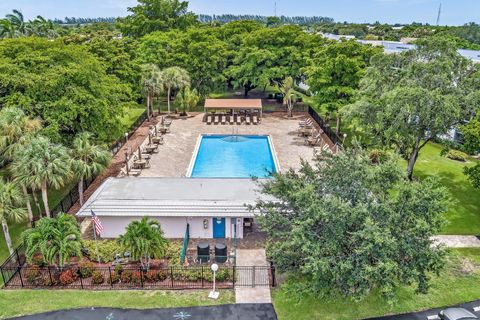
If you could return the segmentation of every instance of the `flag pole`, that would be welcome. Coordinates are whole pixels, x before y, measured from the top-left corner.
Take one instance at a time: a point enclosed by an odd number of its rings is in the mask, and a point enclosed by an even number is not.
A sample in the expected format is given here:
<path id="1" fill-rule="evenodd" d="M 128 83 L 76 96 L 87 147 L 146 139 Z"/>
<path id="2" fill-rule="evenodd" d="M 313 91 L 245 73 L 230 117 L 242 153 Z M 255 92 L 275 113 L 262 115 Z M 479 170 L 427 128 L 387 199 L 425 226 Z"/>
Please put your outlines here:
<path id="1" fill-rule="evenodd" d="M 96 246 L 96 250 L 98 263 L 101 263 L 100 259 L 99 254 L 98 244 L 96 234 L 95 226 L 93 223 L 93 227 L 94 241 Z"/>
<path id="2" fill-rule="evenodd" d="M 99 254 L 98 244 L 96 234 L 96 227 L 95 223 L 92 218 L 92 221 L 92 223 L 94 239 L 95 244 L 96 248 L 97 257 L 98 263 L 101 263 L 100 259 Z M 91 210 L 92 214 L 92 216 L 93 218 L 93 210 Z"/>

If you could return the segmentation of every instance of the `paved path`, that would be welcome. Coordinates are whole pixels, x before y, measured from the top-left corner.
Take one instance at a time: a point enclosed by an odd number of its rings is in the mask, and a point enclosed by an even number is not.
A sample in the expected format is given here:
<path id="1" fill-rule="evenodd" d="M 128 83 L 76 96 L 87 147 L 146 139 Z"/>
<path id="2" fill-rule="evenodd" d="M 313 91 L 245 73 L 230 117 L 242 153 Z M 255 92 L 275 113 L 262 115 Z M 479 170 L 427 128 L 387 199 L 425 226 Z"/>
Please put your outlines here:
<path id="1" fill-rule="evenodd" d="M 246 287 L 241 287 L 237 286 L 235 289 L 236 303 L 271 303 L 270 287 L 263 285 L 264 286 Z M 268 266 L 265 251 L 264 249 L 237 249 L 236 253 L 237 255 L 237 265 L 241 270 L 241 266 Z M 265 279 L 265 273 L 269 272 L 264 269 L 260 269 L 255 272 L 255 279 Z M 253 275 L 249 272 L 243 275 L 249 279 L 242 279 L 243 284 L 253 282 Z"/>
<path id="2" fill-rule="evenodd" d="M 448 235 L 438 235 L 431 238 L 434 239 L 436 243 L 445 245 L 446 247 L 453 248 L 479 247 L 480 247 L 480 239 L 475 236 Z"/>
<path id="3" fill-rule="evenodd" d="M 64 310 L 10 319 L 35 320 L 82 320 L 86 319 L 93 320 L 129 320 L 133 319 L 152 320 L 278 320 L 272 304 L 244 304 L 242 305 L 226 305 L 207 307 L 194 307 L 182 308 L 160 309 L 148 309 L 144 310 L 128 309 L 98 308 L 88 308 L 72 310 Z"/>

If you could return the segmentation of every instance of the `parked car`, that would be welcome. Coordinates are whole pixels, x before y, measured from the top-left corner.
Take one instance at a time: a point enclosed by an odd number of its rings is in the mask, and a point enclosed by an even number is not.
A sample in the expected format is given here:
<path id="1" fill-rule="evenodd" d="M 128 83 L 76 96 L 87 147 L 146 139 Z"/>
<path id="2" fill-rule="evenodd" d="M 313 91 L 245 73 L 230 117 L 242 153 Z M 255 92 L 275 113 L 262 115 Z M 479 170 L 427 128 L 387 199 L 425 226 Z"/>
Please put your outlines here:
<path id="1" fill-rule="evenodd" d="M 439 317 L 443 320 L 479 320 L 479 318 L 475 315 L 469 311 L 463 308 L 450 308 L 443 310 L 439 313 Z"/>

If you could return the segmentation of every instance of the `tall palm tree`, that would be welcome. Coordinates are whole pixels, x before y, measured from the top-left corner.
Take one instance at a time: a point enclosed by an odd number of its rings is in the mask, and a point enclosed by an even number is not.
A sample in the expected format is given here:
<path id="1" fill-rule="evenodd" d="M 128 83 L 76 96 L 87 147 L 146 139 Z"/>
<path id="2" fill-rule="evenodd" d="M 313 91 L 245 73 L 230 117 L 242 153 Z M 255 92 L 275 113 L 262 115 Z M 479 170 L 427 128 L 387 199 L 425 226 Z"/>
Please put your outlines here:
<path id="1" fill-rule="evenodd" d="M 28 261 L 31 261 L 34 256 L 38 253 L 42 254 L 44 261 L 50 264 L 59 266 L 62 270 L 68 258 L 74 255 L 78 257 L 82 257 L 81 248 L 81 234 L 79 226 L 74 216 L 60 213 L 57 218 L 43 218 L 39 220 L 35 228 L 26 230 L 22 234 L 22 238 L 23 242 L 26 246 L 26 256 Z"/>
<path id="2" fill-rule="evenodd" d="M 52 20 L 48 19 L 48 20 L 39 15 L 38 15 L 35 20 L 29 23 L 31 30 L 30 32 L 35 35 L 49 38 L 50 39 L 57 37 L 59 35 L 57 31 L 56 25 Z"/>
<path id="3" fill-rule="evenodd" d="M 283 94 L 283 101 L 284 105 L 286 105 L 288 112 L 288 116 L 291 117 L 293 116 L 293 110 L 295 99 L 300 93 L 295 90 L 295 86 L 294 79 L 290 76 L 288 77 L 287 77 L 280 83 L 277 82 L 277 87 L 279 91 Z"/>
<path id="4" fill-rule="evenodd" d="M 171 67 L 162 71 L 161 83 L 164 90 L 166 91 L 167 95 L 168 113 L 172 112 L 171 111 L 171 101 L 170 101 L 172 90 L 180 90 L 190 85 L 190 77 L 188 73 L 185 69 L 178 67 Z"/>
<path id="5" fill-rule="evenodd" d="M 18 10 L 14 9 L 11 14 L 6 14 L 6 19 L 10 21 L 17 31 L 19 35 L 26 35 L 26 23 L 25 23 L 23 14 Z"/>
<path id="6" fill-rule="evenodd" d="M 107 167 L 111 158 L 111 155 L 109 151 L 90 142 L 92 135 L 88 131 L 80 134 L 74 139 L 72 148 L 70 153 L 72 161 L 72 170 L 78 180 L 79 178 L 78 187 L 80 205 L 84 204 L 83 190 L 84 179 L 89 179 L 103 172 Z"/>
<path id="7" fill-rule="evenodd" d="M 41 121 L 38 119 L 33 119 L 26 116 L 22 109 L 14 107 L 10 107 L 0 110 L 0 160 L 7 162 L 12 161 L 16 151 L 22 148 L 29 139 L 40 131 L 42 127 Z"/>
<path id="8" fill-rule="evenodd" d="M 27 213 L 24 206 L 25 200 L 20 189 L 16 183 L 8 181 L 6 181 L 2 178 L 0 178 L 0 220 L 8 249 L 10 254 L 13 254 L 14 251 L 9 231 L 8 222 L 19 222 L 23 221 L 26 217 Z"/>
<path id="9" fill-rule="evenodd" d="M 154 97 L 160 93 L 161 87 L 161 74 L 162 76 L 160 69 L 156 65 L 152 64 L 148 64 L 143 66 L 142 79 L 142 85 L 143 91 L 146 96 L 146 100 L 147 116 L 150 120 L 152 109 L 152 105 Z"/>
<path id="10" fill-rule="evenodd" d="M 153 256 L 159 258 L 164 256 L 168 243 L 163 234 L 160 223 L 158 221 L 152 220 L 147 217 L 143 217 L 140 221 L 133 221 L 127 226 L 125 234 L 120 236 L 119 241 L 122 245 L 130 251 L 133 259 L 139 260 L 144 269 L 148 269 L 150 265 L 150 260 Z"/>
<path id="11" fill-rule="evenodd" d="M 11 164 L 12 172 L 17 172 L 28 175 L 30 184 L 41 190 L 44 207 L 47 216 L 50 217 L 50 211 L 48 203 L 48 195 L 47 191 L 50 186 L 57 189 L 63 186 L 69 181 L 72 176 L 70 157 L 67 150 L 62 146 L 51 143 L 46 137 L 38 137 L 33 139 L 21 150 L 17 153 L 15 161 Z"/>

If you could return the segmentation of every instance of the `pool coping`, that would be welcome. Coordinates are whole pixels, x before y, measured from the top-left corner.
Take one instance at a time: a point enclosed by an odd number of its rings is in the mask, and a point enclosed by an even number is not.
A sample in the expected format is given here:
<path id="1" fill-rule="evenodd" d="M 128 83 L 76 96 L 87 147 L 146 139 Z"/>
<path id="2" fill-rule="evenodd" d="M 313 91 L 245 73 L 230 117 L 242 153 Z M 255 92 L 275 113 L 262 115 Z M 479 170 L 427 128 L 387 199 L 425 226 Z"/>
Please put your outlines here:
<path id="1" fill-rule="evenodd" d="M 201 142 L 204 136 L 232 136 L 227 134 L 200 134 L 197 138 L 196 144 L 188 167 L 185 176 L 188 178 L 195 178 L 192 175 L 194 167 L 198 154 Z M 239 136 L 247 136 L 266 137 L 269 145 L 272 157 L 277 174 L 281 172 L 281 167 L 280 167 L 276 152 L 271 135 L 262 135 L 248 134 L 246 135 L 236 135 Z M 237 179 L 251 179 L 251 177 L 238 177 Z M 216 179 L 230 179 L 227 177 L 219 177 Z"/>

